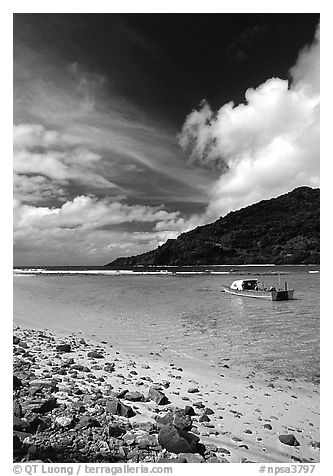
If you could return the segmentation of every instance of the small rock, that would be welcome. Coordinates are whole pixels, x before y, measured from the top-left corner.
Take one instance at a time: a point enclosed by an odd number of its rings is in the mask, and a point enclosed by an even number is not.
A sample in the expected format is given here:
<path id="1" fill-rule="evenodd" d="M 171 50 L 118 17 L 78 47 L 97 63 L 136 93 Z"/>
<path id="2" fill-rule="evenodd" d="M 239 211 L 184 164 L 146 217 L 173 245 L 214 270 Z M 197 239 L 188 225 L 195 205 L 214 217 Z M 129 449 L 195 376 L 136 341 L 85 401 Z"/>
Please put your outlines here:
<path id="1" fill-rule="evenodd" d="M 199 422 L 210 422 L 210 418 L 205 414 L 201 415 L 199 418 Z"/>
<path id="2" fill-rule="evenodd" d="M 148 421 L 144 421 L 142 422 L 135 422 L 134 424 L 135 428 L 137 428 L 140 430 L 146 431 L 148 433 L 153 432 L 157 430 L 157 426 L 152 422 Z"/>
<path id="3" fill-rule="evenodd" d="M 300 444 L 297 439 L 296 439 L 294 435 L 279 435 L 279 438 L 280 442 L 286 445 L 291 446 L 299 446 Z"/>
<path id="4" fill-rule="evenodd" d="M 213 456 L 213 457 L 208 458 L 206 461 L 208 463 L 229 463 L 229 462 L 226 458 Z"/>
<path id="5" fill-rule="evenodd" d="M 195 412 L 192 406 L 186 405 L 184 411 L 185 415 L 194 416 L 195 414 Z"/>
<path id="6" fill-rule="evenodd" d="M 22 386 L 22 382 L 20 378 L 19 378 L 15 375 L 13 375 L 13 388 L 14 390 L 21 387 Z"/>
<path id="7" fill-rule="evenodd" d="M 169 402 L 169 401 L 165 394 L 155 387 L 150 387 L 149 390 L 148 394 L 148 398 L 153 401 L 158 405 L 162 405 L 170 403 Z"/>
<path id="8" fill-rule="evenodd" d="M 46 380 L 40 379 L 35 379 L 37 380 L 32 380 L 29 382 L 29 386 L 32 387 L 39 389 L 48 389 L 55 390 L 57 387 L 57 382 L 54 380 L 49 379 L 51 380 L 44 379 Z"/>
<path id="9" fill-rule="evenodd" d="M 193 405 L 193 407 L 200 408 L 204 408 L 204 404 L 200 401 L 196 402 L 194 402 Z"/>
<path id="10" fill-rule="evenodd" d="M 24 431 L 29 432 L 29 423 L 15 416 L 13 416 L 13 429 L 19 431 Z"/>
<path id="11" fill-rule="evenodd" d="M 69 344 L 60 344 L 56 346 L 57 353 L 58 352 L 63 353 L 67 353 L 71 351 L 71 348 Z"/>
<path id="12" fill-rule="evenodd" d="M 73 419 L 69 417 L 64 416 L 60 416 L 56 418 L 55 421 L 59 426 L 64 427 L 70 427 L 72 425 L 73 421 Z"/>
<path id="13" fill-rule="evenodd" d="M 180 453 L 179 456 L 181 458 L 185 458 L 187 464 L 188 463 L 205 463 L 205 458 L 204 460 L 203 456 L 198 453 Z"/>
<path id="14" fill-rule="evenodd" d="M 132 408 L 126 405 L 125 405 L 117 399 L 111 399 L 106 401 L 106 411 L 112 414 L 119 415 L 128 418 L 134 417 L 135 413 Z"/>
<path id="15" fill-rule="evenodd" d="M 109 425 L 108 430 L 107 429 L 109 437 L 113 437 L 117 438 L 127 432 L 126 431 L 126 430 L 118 425 L 116 424 L 111 424 L 113 425 Z"/>
<path id="16" fill-rule="evenodd" d="M 315 449 L 319 449 L 320 447 L 320 442 L 314 440 L 310 442 L 309 445 L 311 447 Z"/>
<path id="17" fill-rule="evenodd" d="M 135 438 L 135 442 L 141 450 L 142 449 L 149 449 L 150 447 L 154 447 L 158 446 L 158 444 L 157 435 L 155 434 L 151 435 L 140 435 Z"/>
<path id="18" fill-rule="evenodd" d="M 21 404 L 16 400 L 14 400 L 13 403 L 13 413 L 16 417 L 21 418 L 23 416 Z"/>
<path id="19" fill-rule="evenodd" d="M 192 387 L 188 389 L 187 392 L 190 393 L 198 393 L 199 391 L 200 390 L 196 387 Z"/>
<path id="20" fill-rule="evenodd" d="M 144 400 L 145 398 L 145 396 L 141 393 L 137 391 L 132 391 L 134 392 L 127 392 L 125 398 L 127 400 L 135 402 L 140 402 Z"/>
<path id="21" fill-rule="evenodd" d="M 83 416 L 79 421 L 77 425 L 78 428 L 87 428 L 98 427 L 100 426 L 99 422 L 95 419 L 87 416 Z"/>
<path id="22" fill-rule="evenodd" d="M 104 358 L 103 354 L 99 353 L 101 352 L 93 351 L 89 351 L 91 352 L 88 352 L 87 356 L 91 358 L 95 358 L 99 359 L 100 358 Z"/>
<path id="23" fill-rule="evenodd" d="M 229 455 L 231 454 L 229 450 L 225 448 L 221 447 L 219 447 L 217 452 L 224 454 Z"/>

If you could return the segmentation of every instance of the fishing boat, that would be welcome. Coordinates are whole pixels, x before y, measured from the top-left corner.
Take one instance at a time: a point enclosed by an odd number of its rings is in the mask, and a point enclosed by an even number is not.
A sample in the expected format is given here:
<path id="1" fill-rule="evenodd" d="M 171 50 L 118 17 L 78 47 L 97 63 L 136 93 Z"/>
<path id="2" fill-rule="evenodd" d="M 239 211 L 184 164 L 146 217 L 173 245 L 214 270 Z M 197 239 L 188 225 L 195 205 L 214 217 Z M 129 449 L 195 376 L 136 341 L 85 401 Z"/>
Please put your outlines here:
<path id="1" fill-rule="evenodd" d="M 241 279 L 233 282 L 230 287 L 222 285 L 224 291 L 228 293 L 240 296 L 247 297 L 263 299 L 274 301 L 278 301 L 287 300 L 293 299 L 294 289 L 288 289 L 287 281 L 285 283 L 285 289 L 277 289 L 273 286 L 268 289 L 263 289 L 259 287 L 258 283 L 258 279 Z"/>

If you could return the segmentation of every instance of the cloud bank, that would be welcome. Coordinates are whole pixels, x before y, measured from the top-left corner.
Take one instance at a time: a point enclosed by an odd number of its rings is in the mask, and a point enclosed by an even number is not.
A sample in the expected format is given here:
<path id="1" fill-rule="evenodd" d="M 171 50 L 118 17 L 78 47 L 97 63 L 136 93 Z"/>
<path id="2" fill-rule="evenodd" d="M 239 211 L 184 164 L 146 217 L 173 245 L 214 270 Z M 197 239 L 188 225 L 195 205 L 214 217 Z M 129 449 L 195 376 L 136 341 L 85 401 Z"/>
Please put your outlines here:
<path id="1" fill-rule="evenodd" d="M 207 102 L 203 101 L 198 109 L 193 111 L 188 115 L 179 135 L 179 144 L 188 156 L 191 163 L 216 170 L 219 175 L 210 192 L 210 201 L 207 211 L 207 217 L 216 217 L 260 200 L 270 198 L 289 191 L 298 186 L 307 185 L 317 187 L 319 184 L 319 29 L 317 30 L 313 44 L 304 48 L 300 53 L 295 65 L 290 71 L 291 81 L 275 78 L 271 78 L 256 88 L 249 88 L 245 94 L 245 103 L 236 105 L 232 102 L 227 103 L 216 111 L 212 110 Z"/>
<path id="2" fill-rule="evenodd" d="M 112 255 L 115 249 L 122 253 L 129 254 L 134 250 L 139 253 L 163 243 L 167 239 L 176 236 L 186 225 L 179 212 L 169 212 L 159 207 L 154 207 L 138 205 L 130 205 L 108 199 L 102 199 L 82 195 L 64 203 L 61 207 L 48 207 L 29 205 L 18 200 L 14 200 L 14 241 L 18 259 L 29 252 L 29 258 L 25 264 L 52 264 L 56 259 L 57 264 L 71 264 L 82 261 L 84 256 L 85 263 L 95 263 Z M 118 229 L 115 225 L 134 223 L 148 223 L 151 231 L 135 232 Z"/>

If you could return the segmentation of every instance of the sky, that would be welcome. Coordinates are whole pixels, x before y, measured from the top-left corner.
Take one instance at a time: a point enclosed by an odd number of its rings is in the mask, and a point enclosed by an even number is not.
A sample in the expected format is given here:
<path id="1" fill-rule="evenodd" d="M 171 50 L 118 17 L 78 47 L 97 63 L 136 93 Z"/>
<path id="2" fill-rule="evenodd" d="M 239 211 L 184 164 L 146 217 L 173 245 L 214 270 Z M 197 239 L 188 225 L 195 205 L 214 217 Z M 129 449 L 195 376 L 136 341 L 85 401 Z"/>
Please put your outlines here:
<path id="1" fill-rule="evenodd" d="M 233 210 L 286 193 L 299 186 L 319 187 L 319 14 L 58 14 L 14 14 L 14 134 L 14 266 L 71 265 L 103 265 L 120 256 L 129 256 L 148 251 L 190 229 L 213 221 Z"/>

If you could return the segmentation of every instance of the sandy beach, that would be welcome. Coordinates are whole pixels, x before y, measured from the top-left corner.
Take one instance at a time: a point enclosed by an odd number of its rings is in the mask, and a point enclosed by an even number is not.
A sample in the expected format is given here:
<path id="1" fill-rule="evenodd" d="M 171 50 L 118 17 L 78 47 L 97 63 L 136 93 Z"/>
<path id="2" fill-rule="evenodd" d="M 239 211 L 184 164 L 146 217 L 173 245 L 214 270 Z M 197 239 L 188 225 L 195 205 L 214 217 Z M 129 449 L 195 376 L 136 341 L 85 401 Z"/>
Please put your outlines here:
<path id="1" fill-rule="evenodd" d="M 14 461 L 75 462 L 186 462 L 191 463 L 290 462 L 319 462 L 319 388 L 315 384 L 274 377 L 229 364 L 227 355 L 222 369 L 182 357 L 169 359 L 157 352 L 151 352 L 148 356 L 140 357 L 140 351 L 131 353 L 118 350 L 116 341 L 94 340 L 79 332 L 72 334 L 42 329 L 31 329 L 15 326 L 14 331 Z"/>

